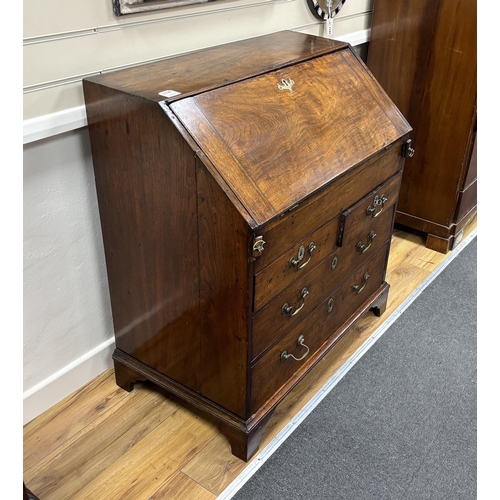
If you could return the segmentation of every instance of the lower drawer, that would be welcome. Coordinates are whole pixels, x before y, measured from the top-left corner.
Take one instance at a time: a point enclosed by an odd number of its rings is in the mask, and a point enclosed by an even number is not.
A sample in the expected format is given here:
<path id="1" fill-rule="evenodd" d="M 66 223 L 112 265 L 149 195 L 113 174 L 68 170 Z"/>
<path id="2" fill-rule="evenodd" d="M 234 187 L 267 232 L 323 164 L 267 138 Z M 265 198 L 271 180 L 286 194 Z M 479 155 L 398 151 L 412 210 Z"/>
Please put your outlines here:
<path id="1" fill-rule="evenodd" d="M 384 282 L 389 246 L 389 240 L 369 261 L 363 264 L 351 275 L 328 297 L 296 327 L 292 330 L 262 357 L 251 370 L 251 411 L 254 412 L 261 406 L 292 377 L 296 370 L 309 363 L 314 354 L 332 335 L 340 337 L 345 330 L 339 329 L 349 318 L 353 314 L 367 303 Z"/>

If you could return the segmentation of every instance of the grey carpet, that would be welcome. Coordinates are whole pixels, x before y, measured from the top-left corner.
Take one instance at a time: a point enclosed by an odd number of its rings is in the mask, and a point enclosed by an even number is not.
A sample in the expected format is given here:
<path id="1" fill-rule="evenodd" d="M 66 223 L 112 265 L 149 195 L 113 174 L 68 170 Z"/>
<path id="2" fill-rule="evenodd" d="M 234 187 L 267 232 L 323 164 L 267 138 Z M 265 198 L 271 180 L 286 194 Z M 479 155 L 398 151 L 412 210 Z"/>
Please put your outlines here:
<path id="1" fill-rule="evenodd" d="M 277 450 L 233 497 L 237 500 L 329 499 L 348 500 L 380 499 L 387 500 L 471 500 L 476 498 L 476 356 L 477 310 L 477 238 L 474 238 L 406 310 Z"/>

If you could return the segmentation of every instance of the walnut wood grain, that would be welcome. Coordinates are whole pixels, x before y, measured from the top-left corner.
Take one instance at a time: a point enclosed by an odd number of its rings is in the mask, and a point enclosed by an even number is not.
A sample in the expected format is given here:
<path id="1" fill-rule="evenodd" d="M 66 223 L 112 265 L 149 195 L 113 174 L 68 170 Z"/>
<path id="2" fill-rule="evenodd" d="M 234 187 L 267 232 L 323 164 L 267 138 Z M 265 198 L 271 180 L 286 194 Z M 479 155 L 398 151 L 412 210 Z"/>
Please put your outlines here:
<path id="1" fill-rule="evenodd" d="M 476 207 L 477 203 L 477 180 L 475 180 L 464 190 L 458 192 L 458 198 L 456 202 L 456 212 L 454 217 L 456 221 L 461 221 L 465 217 Z"/>
<path id="2" fill-rule="evenodd" d="M 227 436 L 235 455 L 247 462 L 257 452 L 262 434 L 277 405 L 350 327 L 372 306 L 382 312 L 388 286 L 384 280 L 387 259 L 376 258 L 378 248 L 390 241 L 397 188 L 403 165 L 401 147 L 411 128 L 385 92 L 349 46 L 306 35 L 287 33 L 171 60 L 167 65 L 147 66 L 84 80 L 84 87 L 116 342 L 114 356 L 116 383 L 129 392 L 136 380 L 148 380 L 180 399 L 193 411 L 200 411 Z M 279 343 L 303 322 L 315 328 L 311 357 L 300 367 L 258 372 Z M 313 235 L 319 237 L 316 258 L 304 274 L 283 274 L 283 264 L 290 261 L 289 251 Z M 390 207 L 378 219 L 361 221 L 359 199 L 374 194 L 393 175 L 398 179 L 389 183 Z M 310 298 L 292 321 L 282 322 L 282 303 L 277 320 L 273 307 L 285 292 L 300 293 L 301 279 L 307 280 Z M 161 102 L 150 94 L 158 82 L 151 67 L 170 74 L 163 84 L 183 83 L 182 94 Z M 331 324 L 314 318 L 315 311 L 338 288 L 338 309 Z M 365 288 L 356 271 L 365 265 L 373 276 L 362 295 L 351 297 L 342 285 L 355 278 Z M 145 480 L 121 487 L 119 495 L 155 494 L 146 480 L 150 471 L 145 471 Z M 377 231 L 377 238 L 364 253 L 356 249 L 368 229 Z M 106 485 L 96 476 L 78 494 L 91 496 Z M 257 282 L 259 315 L 253 316 L 256 276 L 263 276 L 267 291 Z M 160 467 L 159 476 L 165 484 L 180 469 Z M 280 39 L 272 54 L 259 54 L 259 46 Z M 186 65 L 203 59 L 198 75 L 191 77 Z M 339 244 L 339 256 L 346 255 L 336 273 L 331 265 Z M 260 256 L 255 241 L 259 236 L 266 240 Z M 344 230 L 341 240 L 337 234 L 341 216 Z M 293 79 L 293 88 L 278 87 Z M 263 384 L 252 373 L 269 379 Z M 331 269 L 323 274 L 325 262 Z"/>
<path id="3" fill-rule="evenodd" d="M 272 298 L 278 294 L 294 281 L 298 279 L 305 279 L 308 273 L 336 248 L 340 217 L 337 217 L 307 237 L 298 241 L 293 249 L 289 250 L 255 275 L 254 300 L 254 312 L 259 311 Z M 299 254 L 302 248 L 303 256 L 299 261 Z"/>
<path id="4" fill-rule="evenodd" d="M 247 355 L 252 303 L 251 230 L 202 163 L 197 161 L 200 277 L 200 302 L 201 354 L 203 361 L 201 394 L 242 418 L 248 418 L 247 407 L 248 360 Z"/>
<path id="5" fill-rule="evenodd" d="M 294 389 L 278 405 L 262 436 L 261 449 L 269 444 L 287 424 L 293 421 L 298 413 L 324 386 L 329 380 L 385 321 L 423 282 L 441 263 L 451 258 L 450 254 L 442 254 L 425 247 L 425 238 L 421 233 L 398 226 L 393 233 L 386 280 L 391 283 L 386 314 L 379 318 L 371 314 L 364 315 L 352 327 Z M 38 442 L 49 447 L 51 442 L 69 450 L 75 445 L 71 437 L 85 428 L 100 414 L 107 412 L 116 402 L 117 397 L 127 399 L 130 395 L 115 386 L 112 370 L 109 370 L 23 427 L 25 457 L 36 455 Z M 206 492 L 207 499 L 218 495 L 250 465 L 232 455 L 227 438 L 220 432 L 193 456 L 190 449 L 184 450 L 185 455 L 177 458 L 185 464 L 181 470 Z M 94 436 L 94 440 L 88 440 L 86 449 L 81 449 L 87 467 L 91 467 L 96 458 L 94 452 L 95 441 L 116 426 L 114 418 L 104 418 L 88 428 L 88 434 Z M 115 492 L 124 481 L 130 484 L 141 479 L 142 470 L 124 466 L 121 475 L 113 474 L 113 467 L 101 468 L 101 480 L 108 479 L 109 488 Z M 72 498 L 82 487 L 78 480 L 82 468 L 68 470 L 68 480 L 73 485 L 65 496 L 59 495 L 56 488 L 53 497 Z M 147 448 L 140 457 L 153 468 L 161 467 L 164 457 L 152 446 L 149 453 Z M 169 479 L 182 490 L 184 481 L 176 482 L 177 472 L 164 481 L 155 479 L 156 492 L 171 491 L 168 485 Z M 150 438 L 161 440 L 164 432 L 176 425 L 173 421 L 164 427 L 158 426 L 151 430 Z M 186 413 L 182 415 L 204 430 L 205 420 L 194 413 Z M 141 448 L 128 450 L 121 449 L 115 456 L 114 461 L 128 453 L 127 459 L 132 461 Z M 475 218 L 465 230 L 465 238 L 478 226 Z M 51 475 L 52 461 L 48 460 L 42 469 L 46 475 Z M 36 457 L 30 463 L 30 468 L 39 461 Z M 153 498 L 162 498 L 159 494 L 152 492 Z M 151 390 L 148 397 L 155 397 L 155 393 Z M 172 498 L 185 498 L 181 494 Z"/>
<path id="6" fill-rule="evenodd" d="M 336 288 L 348 274 L 373 256 L 390 238 L 395 210 L 394 202 L 378 218 L 369 220 L 354 231 L 349 228 L 344 245 L 336 248 L 314 268 L 297 278 L 297 280 L 275 296 L 261 311 L 254 315 L 253 322 L 252 349 L 252 359 L 254 363 L 264 353 L 279 339 L 290 330 L 295 327 L 312 311 L 322 302 L 326 295 Z M 309 293 L 305 298 L 303 308 L 294 316 L 282 313 L 282 306 L 286 303 L 296 307 L 301 307 L 300 291 L 305 287 Z M 367 235 L 373 230 L 377 235 L 370 247 L 364 254 L 357 250 L 358 242 L 366 243 Z"/>
<path id="7" fill-rule="evenodd" d="M 346 49 L 322 57 L 173 103 L 171 108 L 198 143 L 206 145 L 205 152 L 231 188 L 238 193 L 243 204 L 258 224 L 264 224 L 370 157 L 372 152 L 383 149 L 410 131 L 410 127 L 398 112 L 393 111 L 388 103 L 377 98 L 381 91 L 350 50 Z M 292 93 L 278 90 L 277 85 L 283 79 L 290 79 L 296 82 Z"/>
<path id="8" fill-rule="evenodd" d="M 284 31 L 212 47 L 123 70 L 106 73 L 88 78 L 87 80 L 154 101 L 166 100 L 173 101 L 179 98 L 226 85 L 285 66 L 306 60 L 347 47 L 346 43 L 296 32 Z M 181 94 L 170 99 L 157 94 L 166 90 L 173 90 Z"/>
<path id="9" fill-rule="evenodd" d="M 198 248 L 196 180 L 194 156 L 191 149 L 164 114 L 159 105 L 84 81 L 84 86 L 97 192 L 116 342 L 117 347 L 133 355 L 166 375 L 176 379 L 188 387 L 199 390 L 200 341 L 198 319 Z"/>
<path id="10" fill-rule="evenodd" d="M 230 442 L 232 454 L 244 461 L 247 462 L 256 454 L 259 448 L 262 435 L 268 422 L 272 416 L 275 410 L 275 406 L 263 413 L 257 424 L 250 429 L 246 430 L 241 430 L 222 422 L 219 423 L 219 427 L 221 431 Z"/>
<path id="11" fill-rule="evenodd" d="M 477 56 L 476 52 L 477 26 L 477 1 L 467 0 L 458 3 L 451 0 L 408 2 L 397 0 L 374 0 L 368 66 L 414 129 L 411 135 L 415 149 L 415 155 L 407 160 L 403 177 L 396 221 L 416 229 L 430 233 L 438 239 L 448 239 L 457 231 L 451 227 L 461 220 L 456 206 L 458 190 L 463 190 L 475 180 L 476 172 L 471 156 L 476 134 Z M 447 231 L 439 231 L 439 227 L 446 227 Z"/>
<path id="12" fill-rule="evenodd" d="M 339 339 L 346 332 L 346 328 L 340 328 L 352 313 L 360 309 L 367 310 L 366 303 L 372 303 L 374 294 L 378 296 L 380 288 L 384 283 L 386 265 L 388 250 L 388 243 L 375 254 L 370 261 L 365 262 L 353 275 L 349 277 L 303 321 L 272 348 L 252 369 L 252 410 L 256 411 L 268 399 L 284 385 L 288 384 L 290 379 L 298 369 L 304 369 L 311 363 L 317 360 L 317 352 L 325 342 L 331 345 Z M 297 361 L 292 358 L 281 360 L 281 356 L 284 351 L 292 354 L 299 359 L 306 354 L 302 361 Z M 304 342 L 309 349 L 309 355 L 305 348 L 296 343 L 300 335 L 304 335 Z M 359 294 L 353 289 L 354 285 L 365 286 Z M 331 297 L 333 305 L 329 313 L 328 303 Z M 378 297 L 377 304 L 381 303 Z M 365 274 L 369 276 L 366 280 Z"/>
<path id="13" fill-rule="evenodd" d="M 306 199 L 281 216 L 262 227 L 256 229 L 255 234 L 262 236 L 266 243 L 264 253 L 254 261 L 254 267 L 256 273 L 272 262 L 285 251 L 289 251 L 294 247 L 289 245 L 291 241 L 296 242 L 311 232 L 311 221 L 315 221 L 315 226 L 320 227 L 351 206 L 353 202 L 358 200 L 377 188 L 384 181 L 403 169 L 404 160 L 401 156 L 401 141 L 396 141 L 378 155 L 363 163 L 313 196 Z"/>
<path id="14" fill-rule="evenodd" d="M 343 212 L 341 218 L 341 229 L 338 242 L 339 246 L 354 244 L 356 249 L 357 241 L 361 238 L 362 243 L 367 243 L 362 239 L 373 230 L 378 237 L 381 236 L 384 242 L 392 229 L 391 223 L 387 224 L 379 224 L 377 220 L 386 219 L 383 212 L 388 211 L 393 215 L 393 209 L 397 202 L 401 180 L 401 174 L 396 174 L 363 198 Z M 382 230 L 383 234 L 379 234 Z"/>

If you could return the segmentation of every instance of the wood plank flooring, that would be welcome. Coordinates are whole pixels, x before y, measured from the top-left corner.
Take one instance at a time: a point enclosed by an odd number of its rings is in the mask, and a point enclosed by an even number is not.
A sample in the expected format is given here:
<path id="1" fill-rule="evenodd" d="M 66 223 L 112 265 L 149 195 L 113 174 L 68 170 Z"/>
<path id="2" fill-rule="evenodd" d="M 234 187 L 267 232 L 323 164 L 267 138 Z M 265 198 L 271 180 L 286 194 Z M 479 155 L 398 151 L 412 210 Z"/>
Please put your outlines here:
<path id="1" fill-rule="evenodd" d="M 248 465 L 231 454 L 229 443 L 218 430 L 213 420 L 148 383 L 137 384 L 132 392 L 128 393 L 116 387 L 112 368 L 24 426 L 24 480 L 29 489 L 43 500 L 83 499 L 88 500 L 161 500 L 165 499 L 208 500 L 217 498 L 224 490 Z M 453 252 L 444 255 L 425 248 L 424 235 L 396 227 L 393 238 L 386 281 L 391 285 L 386 313 L 380 318 L 368 313 L 283 401 L 268 424 L 261 442 L 261 450 L 276 436 L 352 355 L 444 260 L 451 257 Z M 477 228 L 477 222 L 475 218 L 466 229 L 465 237 Z"/>

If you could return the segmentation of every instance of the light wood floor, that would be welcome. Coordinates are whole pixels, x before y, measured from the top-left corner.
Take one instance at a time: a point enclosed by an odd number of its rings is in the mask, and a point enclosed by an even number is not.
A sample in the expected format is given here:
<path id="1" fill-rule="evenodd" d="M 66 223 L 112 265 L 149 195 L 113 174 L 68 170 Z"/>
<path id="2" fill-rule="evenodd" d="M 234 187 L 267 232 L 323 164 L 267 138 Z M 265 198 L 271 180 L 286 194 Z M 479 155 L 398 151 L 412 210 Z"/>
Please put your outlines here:
<path id="1" fill-rule="evenodd" d="M 232 455 L 227 441 L 212 420 L 174 398 L 146 384 L 136 384 L 134 391 L 127 393 L 115 385 L 113 371 L 108 370 L 87 385 L 24 426 L 24 480 L 29 489 L 43 500 L 83 499 L 88 500 L 151 500 L 170 499 L 193 500 L 215 499 L 248 465 Z M 363 343 L 445 259 L 450 258 L 453 252 L 444 255 L 425 248 L 423 235 L 398 229 L 394 233 L 386 280 L 391 285 L 387 310 L 381 319 L 367 313 L 351 331 L 280 404 L 265 430 L 260 449 L 264 448 L 276 435 Z M 476 229 L 477 223 L 475 218 L 466 230 L 466 236 Z"/>

